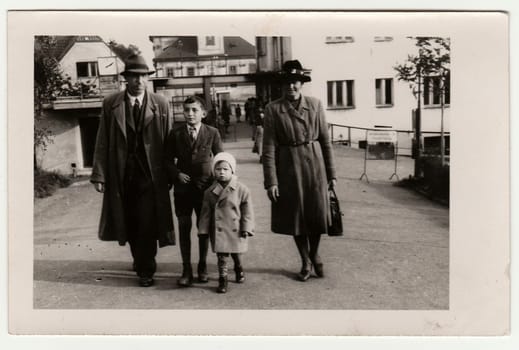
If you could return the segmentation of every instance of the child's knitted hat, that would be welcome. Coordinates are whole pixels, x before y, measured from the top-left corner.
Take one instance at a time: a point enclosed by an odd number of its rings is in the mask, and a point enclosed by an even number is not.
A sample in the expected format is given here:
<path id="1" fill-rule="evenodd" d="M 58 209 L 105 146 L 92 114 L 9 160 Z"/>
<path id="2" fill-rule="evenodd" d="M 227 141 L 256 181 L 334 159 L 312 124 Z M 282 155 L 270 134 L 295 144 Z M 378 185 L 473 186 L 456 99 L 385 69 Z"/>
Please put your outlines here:
<path id="1" fill-rule="evenodd" d="M 218 162 L 222 161 L 226 161 L 230 166 L 233 173 L 236 173 L 236 161 L 233 155 L 227 152 L 220 152 L 214 157 L 213 162 L 213 170 Z"/>

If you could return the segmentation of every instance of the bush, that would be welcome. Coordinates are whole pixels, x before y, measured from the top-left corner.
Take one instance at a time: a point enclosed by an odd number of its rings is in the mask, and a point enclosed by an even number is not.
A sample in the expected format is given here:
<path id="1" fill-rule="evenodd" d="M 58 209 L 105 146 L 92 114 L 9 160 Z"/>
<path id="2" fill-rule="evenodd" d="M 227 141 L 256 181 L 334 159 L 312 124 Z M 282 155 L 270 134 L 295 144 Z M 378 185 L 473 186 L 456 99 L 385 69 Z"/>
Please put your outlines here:
<path id="1" fill-rule="evenodd" d="M 414 177 L 408 179 L 404 179 L 395 184 L 397 186 L 411 188 L 431 198 L 448 205 L 449 203 L 450 182 L 449 165 L 441 166 L 441 161 L 439 157 L 424 157 L 420 159 L 419 167 L 420 173 L 424 176 L 416 178 Z"/>
<path id="2" fill-rule="evenodd" d="M 34 174 L 34 198 L 42 198 L 50 196 L 59 188 L 66 187 L 70 185 L 72 181 L 69 177 L 62 175 L 57 172 L 49 172 L 39 169 L 37 169 Z"/>

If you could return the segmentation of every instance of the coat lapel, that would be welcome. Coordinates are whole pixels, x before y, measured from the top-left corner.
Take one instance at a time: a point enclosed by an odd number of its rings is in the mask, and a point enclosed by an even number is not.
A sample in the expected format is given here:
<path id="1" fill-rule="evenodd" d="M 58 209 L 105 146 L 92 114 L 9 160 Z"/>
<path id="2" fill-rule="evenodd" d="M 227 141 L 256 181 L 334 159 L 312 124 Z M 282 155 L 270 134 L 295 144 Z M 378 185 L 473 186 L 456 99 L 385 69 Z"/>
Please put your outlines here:
<path id="1" fill-rule="evenodd" d="M 217 197 L 218 198 L 217 200 L 218 204 L 225 200 L 229 195 L 231 193 L 236 189 L 237 185 L 237 177 L 233 175 L 229 184 L 224 188 L 218 183 L 212 191 Z"/>
<path id="2" fill-rule="evenodd" d="M 155 100 L 151 94 L 146 90 L 146 105 L 145 109 L 143 125 L 143 129 L 145 129 L 153 119 L 154 118 L 157 107 L 156 101 Z"/>
<path id="3" fill-rule="evenodd" d="M 125 92 L 123 91 L 117 96 L 112 106 L 113 112 L 114 115 L 118 125 L 125 138 L 126 138 L 126 127 L 125 106 L 125 102 L 124 95 L 125 97 Z"/>

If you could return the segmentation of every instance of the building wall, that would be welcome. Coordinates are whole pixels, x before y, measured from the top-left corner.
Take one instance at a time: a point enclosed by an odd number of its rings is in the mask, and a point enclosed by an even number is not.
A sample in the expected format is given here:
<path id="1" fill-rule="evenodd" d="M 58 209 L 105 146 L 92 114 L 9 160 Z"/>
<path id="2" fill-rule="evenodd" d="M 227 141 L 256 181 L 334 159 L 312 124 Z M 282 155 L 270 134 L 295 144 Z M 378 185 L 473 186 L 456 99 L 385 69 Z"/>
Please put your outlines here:
<path id="1" fill-rule="evenodd" d="M 364 128 L 373 128 L 377 125 L 389 126 L 394 129 L 412 131 L 412 110 L 417 107 L 417 102 L 410 89 L 408 83 L 398 81 L 393 66 L 404 62 L 408 55 L 415 52 L 414 42 L 404 37 L 396 37 L 391 41 L 375 42 L 374 37 L 355 37 L 352 42 L 327 44 L 324 36 L 309 33 L 303 37 L 292 37 L 292 44 L 293 59 L 299 59 L 304 68 L 311 69 L 312 82 L 305 84 L 302 92 L 316 97 L 321 100 L 326 111 L 328 122 L 345 126 Z M 354 80 L 354 108 L 332 109 L 327 107 L 327 81 Z M 393 78 L 393 106 L 376 107 L 375 78 Z M 440 131 L 440 108 L 422 108 L 422 131 Z M 412 134 L 401 133 L 399 137 L 399 145 L 404 153 L 410 153 Z M 353 146 L 365 138 L 365 131 L 350 129 Z M 445 131 L 449 131 L 449 108 L 445 109 Z M 341 134 L 345 139 L 349 136 L 346 128 L 337 128 L 343 131 L 334 133 L 334 138 Z"/>
<path id="2" fill-rule="evenodd" d="M 58 171 L 63 174 L 72 174 L 71 162 L 77 164 L 81 162 L 80 155 L 82 150 L 78 149 L 81 143 L 79 139 L 79 127 L 78 118 L 66 112 L 62 112 L 47 110 L 45 113 L 45 117 L 42 122 L 43 126 L 48 127 L 52 135 L 52 141 L 48 146 L 46 151 L 41 151 L 37 152 L 37 157 L 40 165 L 43 169 L 51 171 Z"/>
<path id="3" fill-rule="evenodd" d="M 93 61 L 97 62 L 98 57 L 105 57 L 116 56 L 104 42 L 76 42 L 65 55 L 60 62 L 63 72 L 71 77 L 74 83 L 78 80 L 76 64 L 78 62 L 91 62 Z M 121 72 L 124 70 L 124 63 L 119 58 L 117 59 L 118 65 L 118 71 Z"/>
<path id="4" fill-rule="evenodd" d="M 172 69 L 175 77 L 179 76 L 188 77 L 188 69 L 192 68 L 194 71 L 194 76 L 222 75 L 239 74 L 247 74 L 255 72 L 256 62 L 255 58 L 243 59 L 235 59 L 222 57 L 218 56 L 218 58 L 213 60 L 201 59 L 202 60 L 183 59 L 182 61 L 168 62 L 157 62 L 157 77 L 168 77 L 168 69 Z M 236 73 L 231 72 L 231 66 L 236 66 Z"/>

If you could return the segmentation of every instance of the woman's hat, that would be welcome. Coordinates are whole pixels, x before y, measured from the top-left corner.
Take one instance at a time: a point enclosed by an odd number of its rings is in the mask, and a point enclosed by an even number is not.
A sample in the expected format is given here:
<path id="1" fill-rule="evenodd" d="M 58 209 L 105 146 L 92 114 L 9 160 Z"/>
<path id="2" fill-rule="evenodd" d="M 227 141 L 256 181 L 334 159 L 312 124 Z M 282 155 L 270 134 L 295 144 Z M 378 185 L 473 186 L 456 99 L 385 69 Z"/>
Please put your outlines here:
<path id="1" fill-rule="evenodd" d="M 227 152 L 221 152 L 217 154 L 216 155 L 213 160 L 213 171 L 215 167 L 219 162 L 223 161 L 227 162 L 230 166 L 233 173 L 236 173 L 236 161 L 233 155 Z"/>
<path id="2" fill-rule="evenodd" d="M 128 56 L 125 62 L 125 70 L 120 75 L 135 74 L 147 74 L 149 75 L 154 73 L 155 71 L 150 70 L 145 60 L 142 56 L 135 54 L 131 54 L 133 55 Z"/>
<path id="3" fill-rule="evenodd" d="M 302 67 L 301 63 L 297 60 L 290 60 L 283 63 L 282 68 L 278 73 L 278 78 L 281 80 L 297 80 L 303 82 L 308 82 L 312 80 L 309 74 L 309 70 Z"/>

